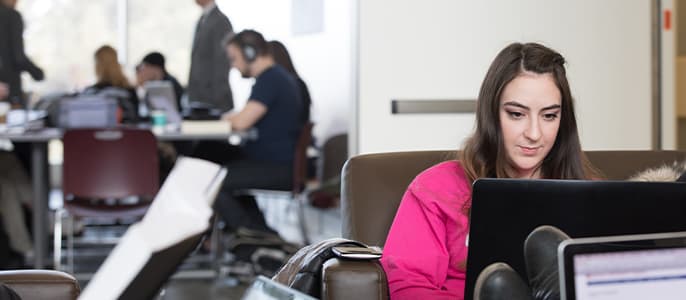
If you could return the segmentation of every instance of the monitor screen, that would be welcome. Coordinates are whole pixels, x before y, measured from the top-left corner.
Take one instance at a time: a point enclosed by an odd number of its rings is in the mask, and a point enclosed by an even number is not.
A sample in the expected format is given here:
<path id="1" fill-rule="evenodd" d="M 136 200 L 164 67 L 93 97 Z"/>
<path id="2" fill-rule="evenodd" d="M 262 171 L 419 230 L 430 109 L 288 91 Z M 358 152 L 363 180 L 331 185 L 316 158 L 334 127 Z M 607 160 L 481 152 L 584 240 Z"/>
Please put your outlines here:
<path id="1" fill-rule="evenodd" d="M 574 238 L 686 231 L 686 184 L 668 182 L 638 182 L 566 180 L 525 180 L 503 179 L 483 179 L 475 182 L 473 189 L 466 277 L 465 299 L 472 299 L 475 281 L 482 269 L 495 262 L 503 262 L 508 264 L 524 278 L 526 278 L 524 263 L 523 243 L 531 231 L 541 225 L 555 226 Z"/>
<path id="2" fill-rule="evenodd" d="M 578 300 L 612 300 L 651 299 L 683 299 L 686 294 L 686 247 L 682 248 L 641 250 L 603 253 L 578 254 L 573 257 L 576 298 Z"/>

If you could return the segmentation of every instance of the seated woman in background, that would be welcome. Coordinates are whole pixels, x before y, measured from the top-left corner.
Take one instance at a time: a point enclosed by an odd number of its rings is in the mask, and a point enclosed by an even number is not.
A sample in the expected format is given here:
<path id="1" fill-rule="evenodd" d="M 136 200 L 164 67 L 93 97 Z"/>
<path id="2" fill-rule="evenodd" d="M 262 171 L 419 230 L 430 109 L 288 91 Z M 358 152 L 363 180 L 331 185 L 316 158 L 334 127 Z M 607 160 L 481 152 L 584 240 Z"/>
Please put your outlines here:
<path id="1" fill-rule="evenodd" d="M 402 200 L 386 241 L 381 263 L 387 275 L 391 299 L 463 299 L 465 281 L 472 183 L 479 178 L 568 179 L 586 179 L 594 177 L 593 170 L 581 149 L 572 98 L 562 56 L 553 50 L 536 43 L 514 43 L 502 50 L 491 64 L 479 92 L 476 116 L 476 131 L 466 141 L 458 160 L 440 163 L 419 174 L 409 186 Z"/>
<path id="2" fill-rule="evenodd" d="M 311 100 L 309 91 L 305 83 L 298 74 L 295 69 L 289 53 L 286 48 L 281 42 L 274 40 L 268 42 L 272 52 L 272 55 L 276 63 L 280 65 L 284 68 L 295 78 L 300 92 L 303 105 L 303 109 L 301 117 L 302 124 L 306 124 L 310 119 L 310 114 Z"/>
<path id="3" fill-rule="evenodd" d="M 113 97 L 117 98 L 119 106 L 122 111 L 121 121 L 127 123 L 138 122 L 138 114 L 139 100 L 136 92 L 134 88 L 129 82 L 122 70 L 121 66 L 118 61 L 116 49 L 106 45 L 99 48 L 95 53 L 95 71 L 97 78 L 97 82 L 84 90 L 83 94 L 98 94 L 106 91 L 110 92 Z"/>

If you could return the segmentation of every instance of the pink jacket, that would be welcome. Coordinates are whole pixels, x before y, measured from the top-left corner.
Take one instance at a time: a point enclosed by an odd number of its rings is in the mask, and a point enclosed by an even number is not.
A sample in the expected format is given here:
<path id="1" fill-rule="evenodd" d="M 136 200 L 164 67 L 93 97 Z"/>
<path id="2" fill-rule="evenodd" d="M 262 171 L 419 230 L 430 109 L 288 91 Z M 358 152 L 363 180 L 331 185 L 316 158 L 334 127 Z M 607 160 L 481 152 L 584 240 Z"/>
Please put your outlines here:
<path id="1" fill-rule="evenodd" d="M 408 187 L 400 205 L 386 241 L 381 262 L 388 279 L 391 299 L 463 299 L 465 280 L 464 266 L 467 255 L 466 238 L 468 234 L 468 219 L 465 212 L 471 203 L 471 190 L 469 182 L 459 162 L 455 161 L 447 161 L 434 166 L 419 174 Z"/>

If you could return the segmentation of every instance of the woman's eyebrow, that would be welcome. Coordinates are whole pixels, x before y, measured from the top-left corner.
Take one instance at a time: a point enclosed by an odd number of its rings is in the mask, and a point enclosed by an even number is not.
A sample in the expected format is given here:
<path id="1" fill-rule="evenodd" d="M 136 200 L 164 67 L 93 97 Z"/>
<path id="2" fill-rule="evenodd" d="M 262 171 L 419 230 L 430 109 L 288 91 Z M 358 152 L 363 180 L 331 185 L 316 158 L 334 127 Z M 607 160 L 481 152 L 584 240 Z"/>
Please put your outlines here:
<path id="1" fill-rule="evenodd" d="M 520 103 L 516 101 L 510 101 L 503 103 L 503 106 L 512 106 L 520 108 L 528 111 L 531 109 L 527 106 Z M 542 108 L 541 111 L 551 110 L 553 109 L 557 109 L 561 108 L 561 105 L 559 104 L 556 104 L 552 105 Z"/>
<path id="2" fill-rule="evenodd" d="M 553 104 L 555 105 L 551 105 L 543 108 L 542 110 L 544 111 L 546 110 L 557 109 L 561 108 L 561 105 L 559 104 Z"/>
<path id="3" fill-rule="evenodd" d="M 503 103 L 503 106 L 513 106 L 521 108 L 526 110 L 530 110 L 530 108 L 529 107 L 522 104 L 518 102 L 514 101 L 510 101 Z"/>

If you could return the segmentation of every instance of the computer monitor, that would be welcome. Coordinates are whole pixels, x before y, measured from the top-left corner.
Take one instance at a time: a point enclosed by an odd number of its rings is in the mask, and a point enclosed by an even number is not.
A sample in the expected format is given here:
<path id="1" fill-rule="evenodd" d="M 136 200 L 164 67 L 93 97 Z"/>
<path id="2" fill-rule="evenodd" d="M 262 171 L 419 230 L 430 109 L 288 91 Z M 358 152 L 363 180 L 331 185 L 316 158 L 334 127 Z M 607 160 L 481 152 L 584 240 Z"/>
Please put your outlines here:
<path id="1" fill-rule="evenodd" d="M 165 112 L 167 123 L 178 124 L 182 121 L 182 118 L 177 104 L 176 97 L 172 83 L 168 81 L 147 81 L 144 86 L 146 93 L 145 98 L 149 111 L 158 110 Z"/>
<path id="2" fill-rule="evenodd" d="M 686 294 L 686 231 L 676 233 L 668 233 L 573 239 L 564 241 L 558 250 L 561 300 L 592 300 L 683 299 Z"/>
<path id="3" fill-rule="evenodd" d="M 505 179 L 482 179 L 475 182 L 473 187 L 465 295 L 465 299 L 472 299 L 474 290 L 474 285 L 479 274 L 485 267 L 494 262 L 506 262 L 522 276 L 526 278 L 523 254 L 523 242 L 531 231 L 541 225 L 551 225 L 559 228 L 574 238 L 586 237 L 686 231 L 686 184 L 669 182 L 586 181 L 574 180 L 527 180 Z"/>

